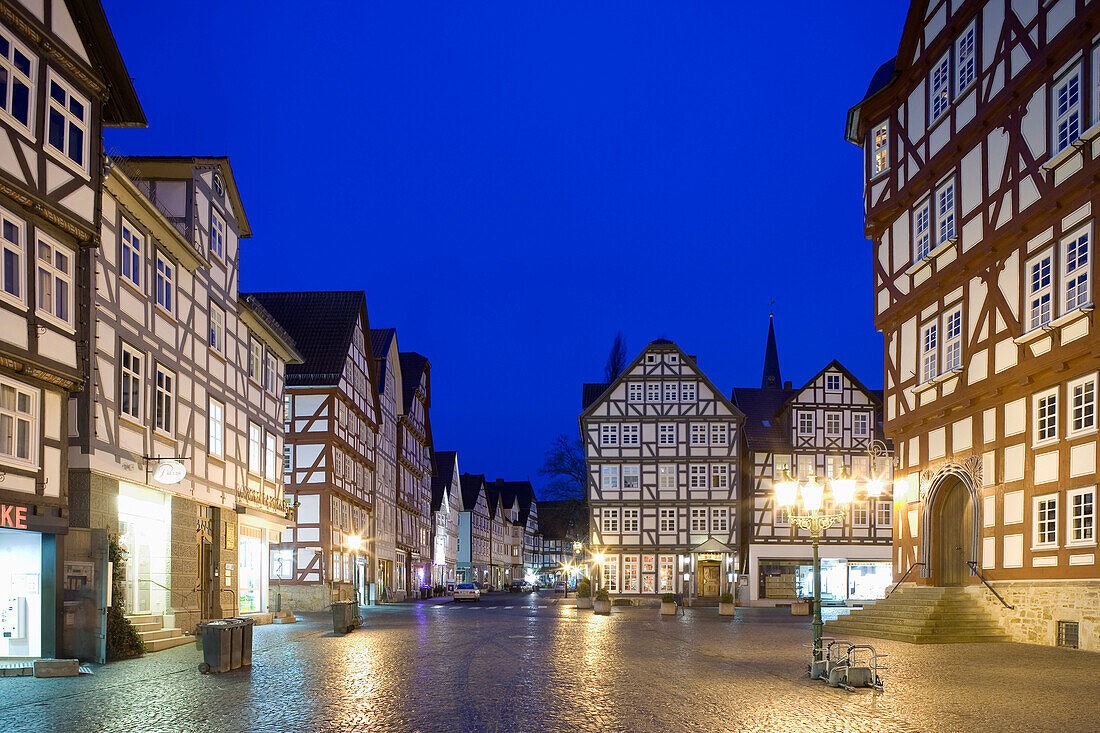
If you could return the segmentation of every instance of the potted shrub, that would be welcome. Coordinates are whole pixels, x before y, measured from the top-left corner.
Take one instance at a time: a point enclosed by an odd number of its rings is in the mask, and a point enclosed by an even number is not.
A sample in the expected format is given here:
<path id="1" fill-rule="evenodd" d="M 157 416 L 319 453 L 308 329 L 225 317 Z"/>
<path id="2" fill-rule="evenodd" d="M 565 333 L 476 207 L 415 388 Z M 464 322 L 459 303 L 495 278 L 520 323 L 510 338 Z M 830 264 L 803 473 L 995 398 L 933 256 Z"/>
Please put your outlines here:
<path id="1" fill-rule="evenodd" d="M 721 593 L 719 604 L 719 612 L 720 616 L 735 616 L 735 606 L 733 594 L 729 592 Z"/>
<path id="2" fill-rule="evenodd" d="M 670 593 L 663 593 L 661 600 L 661 609 L 660 611 L 661 615 L 675 615 L 677 611 L 674 594 Z"/>
<path id="3" fill-rule="evenodd" d="M 576 605 L 577 609 L 588 609 L 593 608 L 593 601 L 591 595 L 592 594 L 590 581 L 586 578 L 583 578 L 577 582 L 576 589 L 577 590 Z"/>
<path id="4" fill-rule="evenodd" d="M 606 615 L 610 615 L 611 605 L 611 600 L 608 591 L 602 588 L 596 593 L 593 603 L 594 612 L 597 614 Z"/>

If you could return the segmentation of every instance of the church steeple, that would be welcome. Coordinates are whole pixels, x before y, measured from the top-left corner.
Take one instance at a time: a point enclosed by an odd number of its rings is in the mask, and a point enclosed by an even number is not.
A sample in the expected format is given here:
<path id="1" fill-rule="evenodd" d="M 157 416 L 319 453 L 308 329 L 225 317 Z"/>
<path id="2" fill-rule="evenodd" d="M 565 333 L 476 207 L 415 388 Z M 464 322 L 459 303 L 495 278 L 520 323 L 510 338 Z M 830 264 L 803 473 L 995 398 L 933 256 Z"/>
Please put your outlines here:
<path id="1" fill-rule="evenodd" d="M 782 387 L 782 383 L 774 329 L 774 315 L 769 315 L 769 326 L 761 387 L 766 388 L 778 389 Z"/>

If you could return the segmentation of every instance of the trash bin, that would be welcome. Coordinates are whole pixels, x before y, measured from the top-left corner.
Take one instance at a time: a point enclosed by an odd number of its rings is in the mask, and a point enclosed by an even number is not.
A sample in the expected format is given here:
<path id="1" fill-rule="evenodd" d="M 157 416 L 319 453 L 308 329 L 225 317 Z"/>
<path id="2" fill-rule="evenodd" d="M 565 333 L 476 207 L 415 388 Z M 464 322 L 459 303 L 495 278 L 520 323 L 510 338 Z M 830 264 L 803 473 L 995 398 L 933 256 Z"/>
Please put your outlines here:
<path id="1" fill-rule="evenodd" d="M 198 624 L 198 630 L 202 637 L 203 662 L 199 666 L 199 671 L 204 674 L 211 673 L 222 673 L 234 668 L 234 631 L 236 631 L 237 651 L 235 658 L 237 668 L 241 663 L 241 654 L 239 645 L 241 640 L 241 623 L 239 619 L 232 618 L 216 620 Z"/>
<path id="2" fill-rule="evenodd" d="M 255 624 L 255 619 L 242 617 L 235 619 L 241 623 L 241 666 L 251 666 L 252 658 L 252 648 L 253 628 Z"/>
<path id="3" fill-rule="evenodd" d="M 353 608 L 356 604 L 349 602 L 332 602 L 332 615 L 334 632 L 338 634 L 346 634 L 354 627 L 353 618 Z"/>

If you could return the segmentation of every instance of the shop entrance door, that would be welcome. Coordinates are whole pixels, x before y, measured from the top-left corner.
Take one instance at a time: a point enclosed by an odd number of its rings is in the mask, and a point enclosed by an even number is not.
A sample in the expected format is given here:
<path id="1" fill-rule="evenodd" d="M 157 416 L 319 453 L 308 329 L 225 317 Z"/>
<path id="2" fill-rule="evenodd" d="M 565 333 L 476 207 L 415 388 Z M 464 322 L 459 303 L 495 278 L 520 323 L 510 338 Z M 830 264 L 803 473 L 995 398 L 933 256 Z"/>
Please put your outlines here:
<path id="1" fill-rule="evenodd" d="M 215 573 L 215 561 L 212 544 L 209 540 L 204 539 L 200 545 L 200 600 L 201 606 L 200 611 L 202 618 L 207 619 L 215 618 L 215 604 L 217 589 Z"/>
<path id="2" fill-rule="evenodd" d="M 119 504 L 120 545 L 126 550 L 123 590 L 127 613 L 161 615 L 168 609 L 169 569 L 169 544 L 171 532 L 169 499 L 166 494 L 123 483 L 120 487 Z"/>
<path id="3" fill-rule="evenodd" d="M 720 568 L 718 563 L 701 563 L 699 565 L 699 586 L 698 593 L 699 597 L 718 597 L 720 590 Z"/>

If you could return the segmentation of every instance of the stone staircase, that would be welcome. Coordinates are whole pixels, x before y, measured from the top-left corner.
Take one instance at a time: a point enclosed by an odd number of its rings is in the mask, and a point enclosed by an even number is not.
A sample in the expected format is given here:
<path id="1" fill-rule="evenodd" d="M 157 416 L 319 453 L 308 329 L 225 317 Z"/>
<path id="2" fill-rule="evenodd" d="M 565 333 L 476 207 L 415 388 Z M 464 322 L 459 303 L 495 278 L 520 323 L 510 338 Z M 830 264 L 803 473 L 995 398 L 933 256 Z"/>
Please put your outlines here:
<path id="1" fill-rule="evenodd" d="M 163 615 L 141 614 L 134 614 L 125 616 L 134 626 L 145 645 L 146 652 L 154 652 L 193 642 L 193 637 L 184 635 L 179 628 L 165 628 Z"/>
<path id="2" fill-rule="evenodd" d="M 282 624 L 295 623 L 299 620 L 294 616 L 293 611 L 285 610 L 281 611 L 275 612 L 273 616 L 273 623 Z"/>
<path id="3" fill-rule="evenodd" d="M 1009 636 L 965 588 L 916 586 L 900 588 L 887 598 L 871 603 L 827 623 L 824 630 L 826 635 L 835 637 L 862 636 L 904 641 L 914 643 L 961 643 L 1010 641 Z"/>

